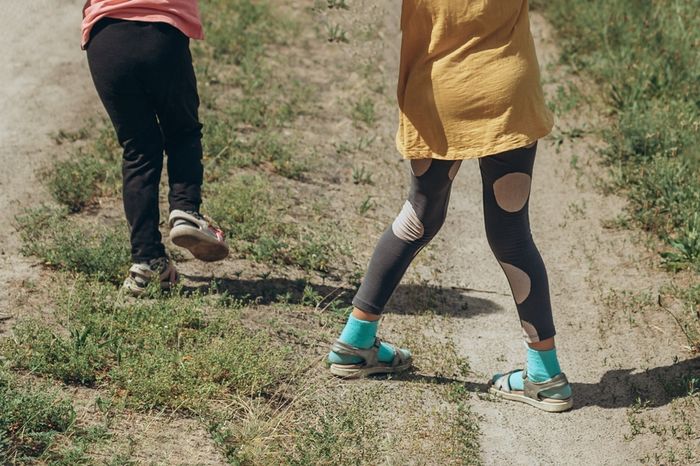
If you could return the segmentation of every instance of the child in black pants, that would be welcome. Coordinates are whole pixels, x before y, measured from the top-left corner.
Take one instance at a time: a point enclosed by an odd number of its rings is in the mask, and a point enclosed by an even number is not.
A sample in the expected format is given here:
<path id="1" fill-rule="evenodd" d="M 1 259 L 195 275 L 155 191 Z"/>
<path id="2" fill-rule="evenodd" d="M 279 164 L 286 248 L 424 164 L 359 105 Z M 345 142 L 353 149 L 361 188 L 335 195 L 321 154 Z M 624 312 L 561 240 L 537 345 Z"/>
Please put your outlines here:
<path id="1" fill-rule="evenodd" d="M 203 174 L 201 136 L 201 125 L 198 118 L 199 99 L 189 46 L 189 38 L 179 29 L 164 22 L 136 21 L 104 17 L 92 26 L 86 46 L 88 61 L 94 84 L 114 126 L 120 144 L 123 148 L 123 203 L 131 234 L 131 249 L 133 264 L 123 287 L 134 295 L 140 295 L 152 280 L 158 279 L 164 289 L 172 286 L 178 279 L 177 271 L 166 254 L 159 230 L 158 192 L 163 162 L 163 150 L 168 154 L 168 168 L 171 239 L 175 245 L 187 248 L 197 259 L 214 262 L 228 257 L 228 249 L 222 231 L 212 226 L 199 212 Z"/>

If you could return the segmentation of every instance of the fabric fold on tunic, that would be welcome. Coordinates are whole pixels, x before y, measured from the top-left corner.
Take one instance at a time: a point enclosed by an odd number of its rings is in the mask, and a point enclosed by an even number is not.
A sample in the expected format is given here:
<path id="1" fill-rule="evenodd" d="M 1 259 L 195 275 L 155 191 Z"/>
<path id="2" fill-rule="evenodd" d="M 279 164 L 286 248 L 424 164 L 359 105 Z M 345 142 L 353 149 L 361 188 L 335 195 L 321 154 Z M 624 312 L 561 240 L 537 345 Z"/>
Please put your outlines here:
<path id="1" fill-rule="evenodd" d="M 527 0 L 404 0 L 401 21 L 403 34 L 398 89 L 398 101 L 400 110 L 399 127 L 396 140 L 398 149 L 405 158 L 413 159 L 430 158 L 449 160 L 469 159 L 492 155 L 528 145 L 549 134 L 553 125 L 553 117 L 546 105 L 540 81 L 540 72 L 530 28 Z"/>

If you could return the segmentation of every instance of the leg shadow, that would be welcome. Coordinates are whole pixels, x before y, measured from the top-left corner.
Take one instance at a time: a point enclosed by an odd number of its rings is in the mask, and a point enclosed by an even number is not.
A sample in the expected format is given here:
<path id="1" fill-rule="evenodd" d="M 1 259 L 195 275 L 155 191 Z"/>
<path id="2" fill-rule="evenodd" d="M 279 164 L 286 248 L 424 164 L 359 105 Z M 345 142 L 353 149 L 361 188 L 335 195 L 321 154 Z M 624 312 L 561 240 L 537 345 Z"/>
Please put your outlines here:
<path id="1" fill-rule="evenodd" d="M 640 401 L 649 407 L 658 407 L 670 403 L 673 399 L 695 393 L 700 392 L 700 356 L 665 366 L 648 369 L 643 372 L 631 373 L 636 369 L 619 369 L 606 372 L 598 383 L 589 384 L 585 383 L 572 383 L 575 403 L 575 409 L 591 406 L 599 406 L 605 408 L 619 408 L 630 407 Z"/>
<path id="2" fill-rule="evenodd" d="M 256 280 L 220 278 L 213 280 L 209 277 L 185 276 L 192 285 L 183 288 L 184 293 L 199 293 L 203 294 L 226 293 L 232 297 L 261 304 L 271 304 L 277 302 L 285 302 L 295 304 L 307 303 L 308 286 L 321 301 L 318 306 L 322 308 L 332 302 L 337 306 L 344 307 L 351 306 L 356 289 L 351 287 L 311 283 L 307 281 L 273 277 Z M 494 301 L 469 295 L 467 290 L 448 287 L 441 287 L 418 284 L 406 284 L 398 287 L 386 309 L 386 313 L 417 315 L 432 313 L 439 315 L 460 318 L 469 318 L 477 315 L 498 312 L 503 308 Z"/>

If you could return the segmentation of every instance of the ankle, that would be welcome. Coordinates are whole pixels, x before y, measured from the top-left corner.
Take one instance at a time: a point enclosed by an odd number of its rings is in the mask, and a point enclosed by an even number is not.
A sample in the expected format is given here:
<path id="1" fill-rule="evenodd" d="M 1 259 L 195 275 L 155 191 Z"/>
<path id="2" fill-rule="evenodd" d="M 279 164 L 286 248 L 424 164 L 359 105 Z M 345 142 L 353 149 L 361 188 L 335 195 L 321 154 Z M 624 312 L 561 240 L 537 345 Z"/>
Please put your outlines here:
<path id="1" fill-rule="evenodd" d="M 546 351 L 551 350 L 555 348 L 555 342 L 554 337 L 552 337 L 541 341 L 530 343 L 528 343 L 528 347 L 534 350 L 539 351 Z"/>
<path id="2" fill-rule="evenodd" d="M 377 321 L 381 318 L 381 315 L 377 314 L 370 313 L 354 307 L 351 316 L 359 320 L 372 322 Z"/>

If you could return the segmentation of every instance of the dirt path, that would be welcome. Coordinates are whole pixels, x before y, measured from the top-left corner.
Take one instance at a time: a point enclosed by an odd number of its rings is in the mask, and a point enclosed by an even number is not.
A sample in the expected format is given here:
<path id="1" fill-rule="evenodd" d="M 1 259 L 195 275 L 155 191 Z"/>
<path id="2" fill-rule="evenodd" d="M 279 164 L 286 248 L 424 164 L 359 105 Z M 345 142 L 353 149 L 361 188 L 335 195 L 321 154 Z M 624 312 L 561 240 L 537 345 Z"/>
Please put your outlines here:
<path id="1" fill-rule="evenodd" d="M 50 135 L 61 129 L 68 130 L 77 128 L 86 116 L 85 110 L 98 99 L 92 88 L 84 54 L 79 47 L 79 29 L 82 0 L 33 0 L 29 2 L 5 2 L 0 20 L 0 36 L 5 46 L 3 65 L 0 69 L 0 101 L 3 105 L 0 114 L 0 233 L 0 314 L 12 315 L 10 294 L 17 288 L 13 285 L 34 276 L 31 265 L 33 261 L 25 259 L 17 253 L 19 242 L 13 227 L 14 216 L 20 211 L 45 199 L 46 193 L 37 179 L 36 172 L 56 150 Z M 0 322 L 0 333 L 10 328 L 11 322 Z"/>

